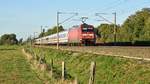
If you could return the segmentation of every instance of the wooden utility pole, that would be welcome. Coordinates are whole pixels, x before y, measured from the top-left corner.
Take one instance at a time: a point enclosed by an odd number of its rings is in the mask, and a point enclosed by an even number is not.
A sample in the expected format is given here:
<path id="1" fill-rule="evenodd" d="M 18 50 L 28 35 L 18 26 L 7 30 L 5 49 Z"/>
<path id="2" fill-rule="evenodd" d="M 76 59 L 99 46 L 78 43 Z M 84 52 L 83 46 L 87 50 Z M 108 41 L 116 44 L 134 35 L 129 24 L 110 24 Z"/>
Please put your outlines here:
<path id="1" fill-rule="evenodd" d="M 73 84 L 78 84 L 78 78 L 76 76 Z"/>
<path id="2" fill-rule="evenodd" d="M 63 60 L 62 65 L 62 81 L 66 80 L 65 79 L 65 62 Z"/>
<path id="3" fill-rule="evenodd" d="M 50 73 L 52 78 L 53 76 L 53 59 L 51 59 L 51 66 L 50 64 L 51 68 L 51 72 Z"/>
<path id="4" fill-rule="evenodd" d="M 96 63 L 95 62 L 91 62 L 90 73 L 90 75 L 89 84 L 94 84 L 95 75 L 96 67 Z"/>

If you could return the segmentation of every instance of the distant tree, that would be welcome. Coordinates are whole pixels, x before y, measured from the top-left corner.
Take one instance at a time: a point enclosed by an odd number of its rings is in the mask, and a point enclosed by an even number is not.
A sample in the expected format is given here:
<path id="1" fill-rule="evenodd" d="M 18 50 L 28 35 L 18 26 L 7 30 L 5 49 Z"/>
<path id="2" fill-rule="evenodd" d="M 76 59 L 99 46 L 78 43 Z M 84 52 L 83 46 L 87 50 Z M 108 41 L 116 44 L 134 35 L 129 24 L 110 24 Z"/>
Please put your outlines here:
<path id="1" fill-rule="evenodd" d="M 18 44 L 22 45 L 23 41 L 23 38 L 20 38 L 18 42 Z"/>
<path id="2" fill-rule="evenodd" d="M 0 38 L 0 45 L 2 45 L 2 42 Z"/>
<path id="3" fill-rule="evenodd" d="M 39 37 L 41 37 L 45 36 L 45 33 L 43 32 L 41 33 L 40 33 Z"/>
<path id="4" fill-rule="evenodd" d="M 5 44 L 9 45 L 13 45 L 18 43 L 18 39 L 17 41 L 16 36 L 15 34 L 5 34 L 1 36 L 0 43 L 4 45 Z"/>
<path id="5" fill-rule="evenodd" d="M 41 37 L 53 34 L 57 33 L 57 26 L 53 26 L 55 27 L 49 29 L 45 32 L 43 32 L 38 36 Z M 58 32 L 64 31 L 64 30 L 63 26 L 59 26 L 58 28 Z"/>
<path id="6" fill-rule="evenodd" d="M 138 11 L 133 15 L 129 16 L 123 24 L 122 27 L 121 32 L 123 35 L 123 39 L 121 40 L 125 41 L 134 42 L 136 41 L 149 40 L 150 34 L 149 35 L 150 29 L 150 20 L 149 22 L 150 18 L 149 20 L 150 16 L 150 8 L 145 8 L 140 11 Z"/>
<path id="7" fill-rule="evenodd" d="M 57 33 L 57 26 L 55 26 L 51 29 L 47 29 L 49 30 L 46 32 L 46 35 L 49 35 Z M 63 26 L 59 26 L 58 28 L 58 32 L 64 31 Z"/>
<path id="8" fill-rule="evenodd" d="M 141 37 L 143 39 L 141 40 L 148 41 L 146 40 L 150 41 L 150 17 L 149 17 L 146 22 L 144 28 L 142 32 L 143 33 Z"/>
<path id="9" fill-rule="evenodd" d="M 98 35 L 100 35 L 102 43 L 103 42 L 113 42 L 114 40 L 114 25 L 112 24 L 102 24 L 97 27 L 98 31 Z M 118 30 L 119 27 L 120 26 L 116 26 Z"/>

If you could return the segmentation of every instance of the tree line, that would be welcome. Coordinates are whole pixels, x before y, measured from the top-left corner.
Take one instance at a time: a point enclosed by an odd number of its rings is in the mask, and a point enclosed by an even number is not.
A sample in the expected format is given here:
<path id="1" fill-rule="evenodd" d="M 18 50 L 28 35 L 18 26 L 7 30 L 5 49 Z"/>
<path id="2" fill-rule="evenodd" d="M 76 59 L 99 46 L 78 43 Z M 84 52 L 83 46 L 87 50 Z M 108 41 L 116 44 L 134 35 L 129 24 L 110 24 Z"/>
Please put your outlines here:
<path id="1" fill-rule="evenodd" d="M 16 34 L 5 34 L 1 36 L 0 39 L 0 45 L 13 45 L 22 44 L 22 40 L 24 40 L 22 38 L 18 40 L 17 41 Z"/>
<path id="2" fill-rule="evenodd" d="M 57 26 L 53 26 L 55 27 L 49 28 L 45 33 L 45 29 L 42 29 L 44 30 L 40 33 L 39 37 L 47 36 L 53 34 L 57 33 Z M 58 28 L 58 32 L 64 31 L 64 30 L 63 26 L 59 26 Z"/>
<path id="3" fill-rule="evenodd" d="M 150 8 L 143 8 L 142 10 L 138 11 L 134 14 L 129 16 L 122 25 L 116 25 L 117 28 L 116 29 L 117 33 L 116 31 L 116 36 L 117 42 L 130 42 L 134 43 L 140 41 L 150 41 Z M 110 42 L 114 42 L 114 24 L 100 24 L 97 28 L 98 33 L 97 33 L 100 37 L 100 41 L 103 42 L 107 43 Z"/>

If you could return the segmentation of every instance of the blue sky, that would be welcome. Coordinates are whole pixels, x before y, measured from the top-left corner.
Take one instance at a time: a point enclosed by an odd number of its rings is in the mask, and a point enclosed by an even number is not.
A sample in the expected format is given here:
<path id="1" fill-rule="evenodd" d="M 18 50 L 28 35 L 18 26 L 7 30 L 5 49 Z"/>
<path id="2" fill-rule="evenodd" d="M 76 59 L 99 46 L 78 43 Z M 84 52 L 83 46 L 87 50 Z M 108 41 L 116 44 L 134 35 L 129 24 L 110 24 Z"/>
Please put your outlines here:
<path id="1" fill-rule="evenodd" d="M 0 0 L 0 35 L 7 33 L 13 33 L 17 34 L 17 38 L 27 38 L 28 36 L 33 35 L 33 32 L 40 32 L 40 25 L 52 27 L 56 25 L 56 13 L 57 11 L 66 12 L 77 12 L 80 14 L 79 15 L 66 22 L 62 24 L 66 29 L 74 25 L 80 24 L 82 22 L 71 20 L 74 19 L 78 19 L 84 16 L 88 17 L 87 23 L 92 24 L 95 26 L 96 26 L 102 23 L 106 23 L 103 21 L 95 21 L 100 19 L 99 17 L 95 16 L 95 13 L 107 13 L 107 15 L 104 15 L 105 17 L 111 21 L 113 20 L 113 16 L 112 13 L 115 12 L 117 13 L 117 24 L 122 24 L 126 18 L 130 15 L 135 13 L 138 10 L 140 10 L 145 7 L 150 7 L 150 0 Z M 61 14 L 60 17 L 60 21 L 62 21 L 67 18 L 71 16 L 72 15 L 66 14 Z"/>

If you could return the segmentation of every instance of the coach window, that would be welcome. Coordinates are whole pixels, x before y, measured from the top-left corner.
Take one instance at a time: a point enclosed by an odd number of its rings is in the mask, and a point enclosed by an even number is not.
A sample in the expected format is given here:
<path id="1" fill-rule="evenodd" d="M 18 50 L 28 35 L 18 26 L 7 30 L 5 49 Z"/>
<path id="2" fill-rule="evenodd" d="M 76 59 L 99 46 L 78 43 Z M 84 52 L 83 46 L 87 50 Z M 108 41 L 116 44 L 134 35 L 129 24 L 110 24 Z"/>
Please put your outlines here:
<path id="1" fill-rule="evenodd" d="M 63 38 L 67 35 L 65 34 L 60 34 L 59 37 L 61 38 Z"/>

